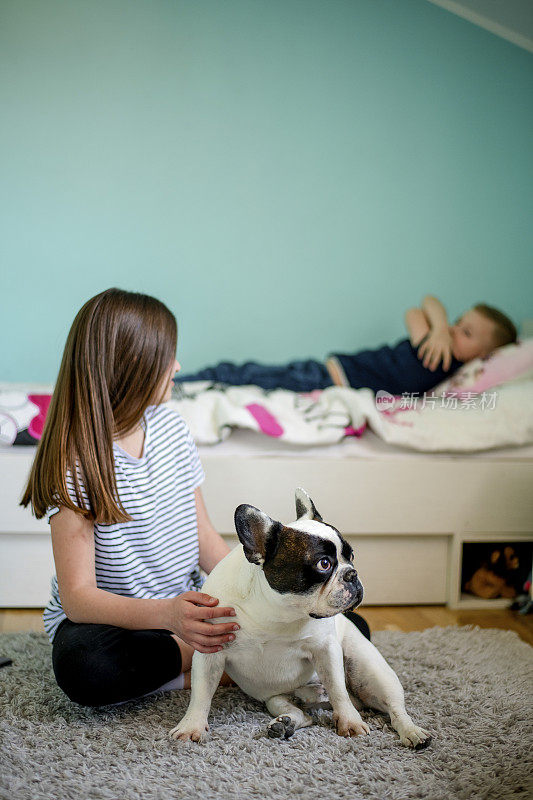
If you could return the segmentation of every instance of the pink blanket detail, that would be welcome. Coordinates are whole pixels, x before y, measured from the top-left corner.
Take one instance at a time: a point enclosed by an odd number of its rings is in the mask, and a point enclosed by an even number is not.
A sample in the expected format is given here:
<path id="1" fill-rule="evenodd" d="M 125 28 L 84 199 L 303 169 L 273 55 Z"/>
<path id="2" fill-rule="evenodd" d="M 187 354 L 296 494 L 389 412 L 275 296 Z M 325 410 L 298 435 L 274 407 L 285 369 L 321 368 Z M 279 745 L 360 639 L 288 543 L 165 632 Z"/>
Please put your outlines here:
<path id="1" fill-rule="evenodd" d="M 46 417 L 51 399 L 51 395 L 47 394 L 48 395 L 28 394 L 28 400 L 38 406 L 39 412 L 31 421 L 28 430 L 30 435 L 36 439 L 40 440 L 44 427 Z"/>
<path id="2" fill-rule="evenodd" d="M 281 437 L 284 431 L 273 415 L 264 407 L 255 403 L 245 405 L 246 408 L 257 422 L 262 433 L 272 437 Z"/>

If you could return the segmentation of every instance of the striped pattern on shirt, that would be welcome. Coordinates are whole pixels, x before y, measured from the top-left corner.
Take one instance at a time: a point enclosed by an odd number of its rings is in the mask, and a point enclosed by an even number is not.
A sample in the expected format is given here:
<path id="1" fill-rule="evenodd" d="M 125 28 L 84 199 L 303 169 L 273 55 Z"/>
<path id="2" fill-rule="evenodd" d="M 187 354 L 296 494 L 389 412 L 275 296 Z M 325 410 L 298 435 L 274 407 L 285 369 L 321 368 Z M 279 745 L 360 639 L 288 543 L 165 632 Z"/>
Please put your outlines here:
<path id="1" fill-rule="evenodd" d="M 98 588 L 128 597 L 145 598 L 168 598 L 189 590 L 201 588 L 202 582 L 198 565 L 199 553 L 195 498 L 194 491 L 203 481 L 204 475 L 195 444 L 185 423 L 178 413 L 163 405 L 147 407 L 141 423 L 146 433 L 142 458 L 135 458 L 113 443 L 117 490 L 123 506 L 132 518 L 131 522 L 108 525 L 94 524 L 96 584 Z M 52 596 L 43 614 L 45 630 L 52 642 L 59 625 L 66 617 L 61 605 L 56 576 L 52 580 Z M 72 478 L 67 474 L 67 485 L 70 497 L 76 502 Z M 57 506 L 47 510 L 48 521 L 60 510 Z M 80 477 L 83 501 L 89 507 L 83 484 Z"/>

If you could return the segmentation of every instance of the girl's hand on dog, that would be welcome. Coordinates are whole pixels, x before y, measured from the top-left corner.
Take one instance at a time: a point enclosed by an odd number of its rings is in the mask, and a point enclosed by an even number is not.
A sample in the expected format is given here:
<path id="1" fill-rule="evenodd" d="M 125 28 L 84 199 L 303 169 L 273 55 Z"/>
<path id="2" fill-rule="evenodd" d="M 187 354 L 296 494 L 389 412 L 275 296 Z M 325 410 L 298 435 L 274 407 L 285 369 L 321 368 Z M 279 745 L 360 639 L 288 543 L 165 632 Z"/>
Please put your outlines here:
<path id="1" fill-rule="evenodd" d="M 230 607 L 218 607 L 218 599 L 204 593 L 193 591 L 189 591 L 169 600 L 170 614 L 170 630 L 183 640 L 202 653 L 213 653 L 221 650 L 223 645 L 234 640 L 234 631 L 240 628 L 235 622 L 213 624 L 207 621 L 218 617 L 235 616 L 235 610 Z"/>

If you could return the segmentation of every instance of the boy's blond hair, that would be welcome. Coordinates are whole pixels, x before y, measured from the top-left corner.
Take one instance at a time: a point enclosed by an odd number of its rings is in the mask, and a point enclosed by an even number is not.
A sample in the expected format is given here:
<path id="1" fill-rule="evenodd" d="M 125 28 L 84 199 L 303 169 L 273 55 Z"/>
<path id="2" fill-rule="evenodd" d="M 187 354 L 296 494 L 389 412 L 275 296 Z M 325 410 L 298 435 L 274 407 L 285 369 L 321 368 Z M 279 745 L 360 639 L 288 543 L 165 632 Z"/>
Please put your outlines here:
<path id="1" fill-rule="evenodd" d="M 513 322 L 502 312 L 494 307 L 484 304 L 478 304 L 474 306 L 474 310 L 481 314 L 486 318 L 492 321 L 495 325 L 494 335 L 495 347 L 503 346 L 517 341 L 517 330 Z"/>

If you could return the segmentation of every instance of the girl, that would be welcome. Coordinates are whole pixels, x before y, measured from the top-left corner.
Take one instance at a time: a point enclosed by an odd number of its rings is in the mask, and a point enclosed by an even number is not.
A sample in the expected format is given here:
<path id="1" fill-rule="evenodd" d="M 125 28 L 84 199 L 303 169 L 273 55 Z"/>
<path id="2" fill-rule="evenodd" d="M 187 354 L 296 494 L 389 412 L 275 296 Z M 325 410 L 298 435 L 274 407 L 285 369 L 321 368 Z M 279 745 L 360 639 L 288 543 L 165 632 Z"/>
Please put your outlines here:
<path id="1" fill-rule="evenodd" d="M 204 475 L 193 440 L 182 418 L 162 404 L 169 399 L 173 378 L 180 366 L 175 359 L 178 324 L 164 303 L 145 295 L 110 288 L 88 301 L 78 313 L 70 330 L 44 431 L 21 503 L 24 507 L 30 503 L 37 518 L 46 515 L 50 524 L 56 573 L 52 583 L 52 595 L 44 614 L 44 625 L 52 644 L 53 669 L 59 686 L 76 703 L 93 706 L 119 703 L 163 689 L 189 687 L 193 649 L 206 653 L 219 651 L 239 627 L 231 623 L 211 624 L 205 620 L 235 615 L 234 609 L 217 607 L 218 599 L 197 591 L 202 586 L 199 566 L 208 573 L 230 550 L 213 528 L 206 511 L 200 488 Z"/>

